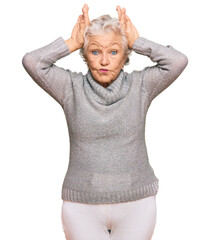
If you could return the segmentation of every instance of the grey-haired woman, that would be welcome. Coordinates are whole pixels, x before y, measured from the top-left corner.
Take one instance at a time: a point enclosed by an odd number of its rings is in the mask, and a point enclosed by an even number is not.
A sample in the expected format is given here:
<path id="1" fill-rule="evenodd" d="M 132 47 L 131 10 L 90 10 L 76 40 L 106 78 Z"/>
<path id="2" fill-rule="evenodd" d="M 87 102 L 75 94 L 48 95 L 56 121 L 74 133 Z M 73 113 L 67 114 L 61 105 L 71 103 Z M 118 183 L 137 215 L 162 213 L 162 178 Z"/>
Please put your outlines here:
<path id="1" fill-rule="evenodd" d="M 62 220 L 64 233 L 67 240 L 150 240 L 154 232 L 156 221 L 156 197 L 159 185 L 159 180 L 149 162 L 145 140 L 145 126 L 146 114 L 153 99 L 177 79 L 189 62 L 186 56 L 169 45 L 165 46 L 158 44 L 140 36 L 137 30 L 126 13 L 125 8 L 117 7 L 118 19 L 105 15 L 91 21 L 89 20 L 87 3 L 85 4 L 69 39 L 65 40 L 61 37 L 46 46 L 25 54 L 22 61 L 24 67 L 33 80 L 59 103 L 64 111 L 69 132 L 70 146 L 69 164 L 62 187 Z M 57 66 L 55 62 L 61 58 L 66 56 L 80 49 L 80 53 L 89 68 L 86 74 L 74 72 Z M 129 62 L 129 55 L 131 51 L 148 57 L 157 64 L 131 73 L 124 72 L 123 66 Z"/>

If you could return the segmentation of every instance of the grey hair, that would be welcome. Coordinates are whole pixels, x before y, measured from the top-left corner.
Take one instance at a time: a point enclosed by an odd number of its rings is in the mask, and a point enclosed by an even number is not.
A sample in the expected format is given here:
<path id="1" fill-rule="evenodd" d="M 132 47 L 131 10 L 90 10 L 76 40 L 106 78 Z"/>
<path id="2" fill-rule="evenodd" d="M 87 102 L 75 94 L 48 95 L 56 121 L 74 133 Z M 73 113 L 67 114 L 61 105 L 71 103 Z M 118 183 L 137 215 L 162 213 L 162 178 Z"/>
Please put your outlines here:
<path id="1" fill-rule="evenodd" d="M 126 36 L 122 28 L 118 19 L 110 17 L 110 15 L 102 15 L 96 19 L 92 20 L 89 26 L 87 27 L 86 28 L 84 34 L 84 44 L 82 48 L 80 50 L 80 55 L 86 63 L 86 61 L 85 57 L 89 41 L 89 36 L 96 35 L 101 35 L 105 33 L 111 33 L 120 34 L 122 37 L 122 45 L 124 49 L 124 54 L 127 55 L 127 58 L 125 62 L 125 65 L 128 65 L 130 61 L 129 57 L 130 53 L 131 55 L 132 49 L 128 47 L 128 44 Z"/>

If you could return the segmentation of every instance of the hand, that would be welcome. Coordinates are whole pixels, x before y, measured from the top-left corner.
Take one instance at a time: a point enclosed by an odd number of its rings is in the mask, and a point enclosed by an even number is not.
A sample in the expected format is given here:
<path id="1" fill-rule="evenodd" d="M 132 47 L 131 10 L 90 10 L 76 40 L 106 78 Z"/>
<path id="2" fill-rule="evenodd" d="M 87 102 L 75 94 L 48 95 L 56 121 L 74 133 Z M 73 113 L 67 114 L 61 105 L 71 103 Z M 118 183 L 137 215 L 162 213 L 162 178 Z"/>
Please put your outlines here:
<path id="1" fill-rule="evenodd" d="M 84 42 L 84 32 L 87 26 L 89 26 L 90 22 L 88 12 L 89 8 L 87 4 L 85 4 L 82 9 L 83 15 L 79 15 L 77 22 L 72 31 L 71 38 L 65 41 L 68 43 L 71 52 L 75 51 L 75 50 L 79 49 L 83 46 Z"/>
<path id="2" fill-rule="evenodd" d="M 118 5 L 117 6 L 118 18 L 125 33 L 127 38 L 128 44 L 129 47 L 132 48 L 132 46 L 136 39 L 139 38 L 139 34 L 137 30 L 133 24 L 132 23 L 130 19 L 126 14 L 126 9 L 124 8 L 120 9 L 122 8 Z"/>

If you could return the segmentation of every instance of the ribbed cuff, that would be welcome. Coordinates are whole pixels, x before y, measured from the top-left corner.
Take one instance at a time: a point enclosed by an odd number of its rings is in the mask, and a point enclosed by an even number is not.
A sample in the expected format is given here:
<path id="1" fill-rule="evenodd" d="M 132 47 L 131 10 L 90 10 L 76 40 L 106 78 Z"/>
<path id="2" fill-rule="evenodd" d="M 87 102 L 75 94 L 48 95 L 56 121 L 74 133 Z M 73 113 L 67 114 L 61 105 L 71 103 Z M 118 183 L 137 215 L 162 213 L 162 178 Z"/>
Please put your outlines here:
<path id="1" fill-rule="evenodd" d="M 56 61 L 70 54 L 71 53 L 69 49 L 69 48 L 65 42 L 65 40 L 61 37 L 58 38 L 50 44 L 49 43 L 50 48 L 52 46 L 53 49 L 58 53 L 56 57 Z"/>
<path id="2" fill-rule="evenodd" d="M 134 43 L 132 47 L 133 50 L 137 53 L 145 55 L 149 55 L 151 52 L 151 48 L 150 48 L 154 43 L 147 39 L 142 37 L 139 37 Z"/>

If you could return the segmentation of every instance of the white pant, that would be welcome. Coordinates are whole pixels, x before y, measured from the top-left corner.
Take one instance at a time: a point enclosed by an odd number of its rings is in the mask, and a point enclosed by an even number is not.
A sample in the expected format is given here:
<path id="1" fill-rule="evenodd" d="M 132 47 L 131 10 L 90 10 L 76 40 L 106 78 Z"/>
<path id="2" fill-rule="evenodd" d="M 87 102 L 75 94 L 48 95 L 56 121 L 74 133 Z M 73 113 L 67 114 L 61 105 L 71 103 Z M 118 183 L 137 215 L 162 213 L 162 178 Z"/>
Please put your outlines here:
<path id="1" fill-rule="evenodd" d="M 156 223 L 156 196 L 149 197 L 134 201 L 108 204 L 86 204 L 67 201 L 63 201 L 62 210 L 62 218 L 63 230 L 65 234 L 66 240 L 136 240 L 151 240 L 154 230 Z M 111 234 L 109 234 L 108 230 L 111 230 Z"/>

